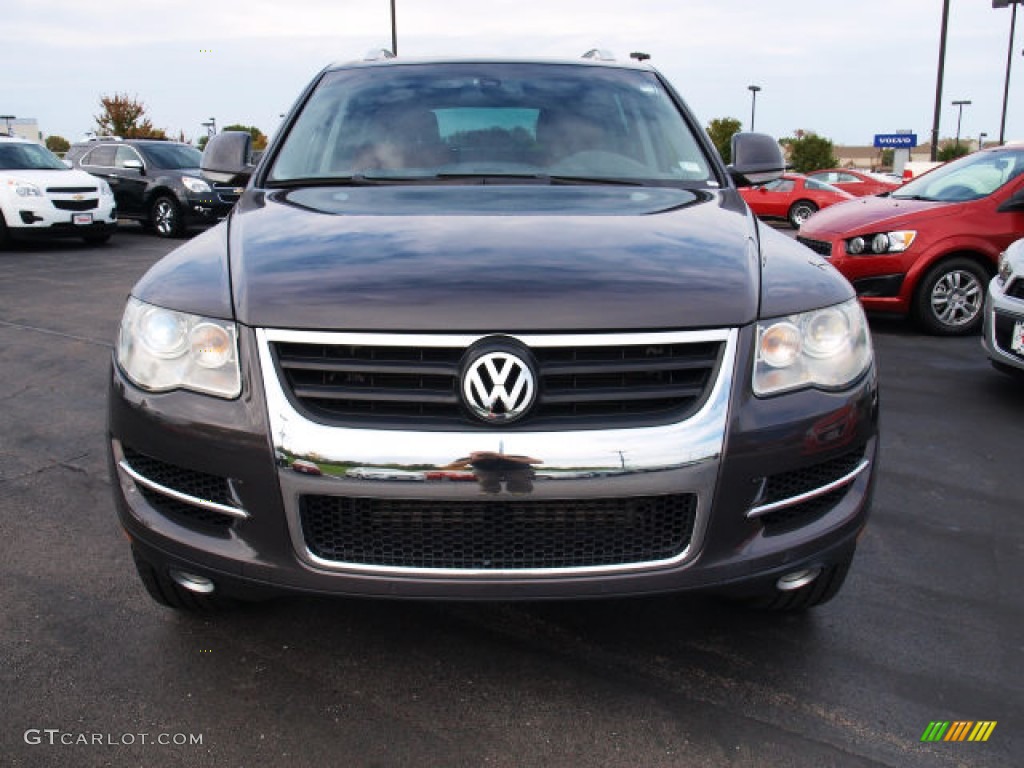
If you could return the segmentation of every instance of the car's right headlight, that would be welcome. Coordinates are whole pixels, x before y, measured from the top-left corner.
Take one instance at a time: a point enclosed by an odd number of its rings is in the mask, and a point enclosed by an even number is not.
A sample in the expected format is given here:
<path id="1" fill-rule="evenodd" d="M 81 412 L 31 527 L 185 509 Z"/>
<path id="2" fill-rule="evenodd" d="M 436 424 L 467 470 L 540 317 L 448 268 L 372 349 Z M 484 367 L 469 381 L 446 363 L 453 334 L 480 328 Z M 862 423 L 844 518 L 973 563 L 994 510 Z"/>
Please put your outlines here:
<path id="1" fill-rule="evenodd" d="M 130 298 L 122 318 L 116 351 L 118 364 L 131 381 L 147 391 L 160 392 L 176 389 L 186 389 L 230 399 L 239 396 L 241 388 L 236 326 L 233 322 L 170 310 Z"/>
<path id="2" fill-rule="evenodd" d="M 756 356 L 753 375 L 753 392 L 760 397 L 806 387 L 835 390 L 849 386 L 865 372 L 871 363 L 873 354 L 867 322 L 857 298 L 844 303 L 804 313 L 758 322 Z"/>
<path id="3" fill-rule="evenodd" d="M 188 190 L 194 194 L 206 194 L 212 191 L 208 183 L 202 179 L 188 176 L 182 176 L 181 179 L 182 183 Z"/>

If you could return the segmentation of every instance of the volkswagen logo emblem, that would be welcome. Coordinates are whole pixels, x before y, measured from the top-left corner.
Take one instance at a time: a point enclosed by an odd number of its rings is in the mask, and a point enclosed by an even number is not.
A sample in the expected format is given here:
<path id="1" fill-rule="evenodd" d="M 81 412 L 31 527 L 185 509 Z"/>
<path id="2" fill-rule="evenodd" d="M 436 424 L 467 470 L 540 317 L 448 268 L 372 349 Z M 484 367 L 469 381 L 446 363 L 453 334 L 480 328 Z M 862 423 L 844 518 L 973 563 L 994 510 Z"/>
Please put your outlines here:
<path id="1" fill-rule="evenodd" d="M 490 423 L 509 423 L 522 417 L 533 404 L 536 393 L 536 380 L 531 367 L 520 354 L 504 350 L 495 350 L 486 351 L 470 361 L 463 375 L 462 390 L 464 399 L 470 410 L 477 418 Z"/>

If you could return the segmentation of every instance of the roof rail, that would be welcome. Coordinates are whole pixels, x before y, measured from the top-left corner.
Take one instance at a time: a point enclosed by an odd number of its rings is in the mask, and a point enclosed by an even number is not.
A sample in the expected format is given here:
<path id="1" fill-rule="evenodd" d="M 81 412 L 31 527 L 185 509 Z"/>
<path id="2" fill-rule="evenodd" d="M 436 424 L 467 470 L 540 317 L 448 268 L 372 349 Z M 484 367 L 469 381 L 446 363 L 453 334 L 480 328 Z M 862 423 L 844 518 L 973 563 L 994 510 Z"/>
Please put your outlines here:
<path id="1" fill-rule="evenodd" d="M 394 53 L 388 49 L 380 48 L 382 49 L 372 49 L 365 54 L 363 60 L 366 61 L 380 61 L 394 58 L 396 57 Z"/>
<path id="2" fill-rule="evenodd" d="M 581 58 L 599 61 L 615 61 L 616 59 L 615 55 L 610 51 L 606 49 L 594 48 L 583 54 Z"/>
<path id="3" fill-rule="evenodd" d="M 123 141 L 122 137 L 114 135 L 94 135 L 86 138 L 85 141 L 89 142 L 96 141 Z"/>

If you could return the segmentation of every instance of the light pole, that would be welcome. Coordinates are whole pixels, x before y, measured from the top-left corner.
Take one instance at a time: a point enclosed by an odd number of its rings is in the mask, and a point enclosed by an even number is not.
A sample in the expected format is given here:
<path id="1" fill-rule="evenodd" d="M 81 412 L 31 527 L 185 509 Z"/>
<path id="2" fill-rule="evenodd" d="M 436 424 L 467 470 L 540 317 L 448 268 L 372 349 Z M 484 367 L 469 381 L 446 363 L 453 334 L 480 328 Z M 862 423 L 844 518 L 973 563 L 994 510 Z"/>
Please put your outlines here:
<path id="1" fill-rule="evenodd" d="M 214 117 L 210 117 L 208 121 L 200 124 L 207 129 L 208 137 L 213 137 L 216 133 L 216 123 Z"/>
<path id="2" fill-rule="evenodd" d="M 992 0 L 992 8 L 1004 8 L 1012 5 L 1011 19 L 1004 86 L 1004 93 L 999 138 L 999 144 L 1002 146 L 1005 142 L 1005 126 L 1007 110 L 1013 46 L 1017 8 L 1018 3 L 1024 2 L 1024 0 Z"/>
<path id="3" fill-rule="evenodd" d="M 392 44 L 392 52 L 396 57 L 398 54 L 397 33 L 395 0 L 391 0 L 390 4 L 391 22 Z"/>
<path id="4" fill-rule="evenodd" d="M 943 0 L 943 7 L 940 40 L 940 46 L 937 75 L 935 102 L 931 137 L 930 160 L 934 163 L 937 159 L 942 94 L 944 71 L 944 65 L 947 35 L 949 10 L 949 0 Z"/>
<path id="5" fill-rule="evenodd" d="M 748 85 L 748 89 L 752 95 L 751 118 L 750 131 L 753 132 L 755 125 L 756 101 L 757 93 L 762 90 L 760 86 L 756 85 Z"/>
<path id="6" fill-rule="evenodd" d="M 970 100 L 955 100 L 950 103 L 954 106 L 958 107 L 958 117 L 955 144 L 956 148 L 959 149 L 959 141 L 961 125 L 962 111 L 963 107 L 972 103 Z"/>

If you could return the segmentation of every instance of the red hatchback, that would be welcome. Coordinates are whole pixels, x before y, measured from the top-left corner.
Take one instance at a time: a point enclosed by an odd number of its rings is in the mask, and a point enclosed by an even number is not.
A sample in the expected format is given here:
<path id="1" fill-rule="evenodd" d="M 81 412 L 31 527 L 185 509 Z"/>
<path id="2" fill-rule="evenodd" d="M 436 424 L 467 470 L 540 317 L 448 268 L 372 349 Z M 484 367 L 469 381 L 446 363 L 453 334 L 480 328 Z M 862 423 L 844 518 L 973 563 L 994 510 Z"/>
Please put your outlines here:
<path id="1" fill-rule="evenodd" d="M 852 195 L 822 182 L 797 174 L 787 174 L 769 183 L 753 187 L 740 188 L 740 193 L 755 215 L 764 218 L 786 218 L 794 228 L 798 228 L 820 209 L 848 200 L 855 199 Z"/>
<path id="2" fill-rule="evenodd" d="M 887 179 L 881 176 L 852 169 L 827 169 L 808 173 L 807 177 L 830 185 L 847 192 L 857 197 L 877 195 L 894 190 L 900 186 L 902 182 Z"/>
<path id="3" fill-rule="evenodd" d="M 936 334 L 963 334 L 976 332 L 982 324 L 985 287 L 995 271 L 998 255 L 1013 241 L 1024 236 L 1024 144 L 1019 143 L 976 152 L 916 178 L 885 197 L 866 197 L 815 216 L 801 228 L 798 240 L 825 257 L 852 282 L 866 310 L 912 314 L 925 329 Z"/>

